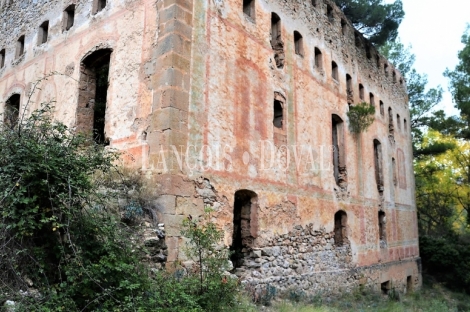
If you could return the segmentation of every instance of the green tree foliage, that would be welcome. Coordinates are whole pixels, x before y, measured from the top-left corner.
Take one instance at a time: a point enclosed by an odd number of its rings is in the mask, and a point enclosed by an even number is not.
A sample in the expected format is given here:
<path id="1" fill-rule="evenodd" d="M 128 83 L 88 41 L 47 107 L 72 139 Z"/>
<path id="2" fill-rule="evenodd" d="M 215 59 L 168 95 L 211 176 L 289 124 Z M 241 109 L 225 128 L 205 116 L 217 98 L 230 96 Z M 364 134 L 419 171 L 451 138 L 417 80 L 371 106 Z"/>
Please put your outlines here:
<path id="1" fill-rule="evenodd" d="M 195 264 L 194 272 L 197 277 L 198 301 L 199 305 L 206 311 L 223 311 L 232 308 L 235 303 L 233 294 L 236 290 L 236 282 L 231 278 L 226 276 L 225 273 L 228 268 L 229 258 L 229 251 L 221 242 L 223 235 L 223 231 L 219 230 L 216 226 L 210 219 L 210 209 L 206 209 L 205 217 L 200 220 L 196 220 L 191 217 L 189 217 L 183 221 L 182 235 L 188 238 L 189 242 L 185 250 L 187 256 L 193 260 Z"/>
<path id="2" fill-rule="evenodd" d="M 362 102 L 356 105 L 351 105 L 347 114 L 349 121 L 349 127 L 351 132 L 357 134 L 366 131 L 369 126 L 374 122 L 375 118 L 374 119 L 375 113 L 375 107 L 372 105 L 365 102 Z"/>
<path id="3" fill-rule="evenodd" d="M 129 205 L 117 211 L 114 204 L 121 188 L 115 181 L 117 154 L 109 151 L 89 137 L 77 135 L 63 124 L 52 119 L 53 108 L 46 105 L 41 110 L 35 111 L 27 118 L 21 118 L 15 123 L 4 123 L 0 125 L 0 229 L 0 304 L 7 300 L 14 300 L 19 311 L 223 311 L 235 305 L 237 282 L 222 274 L 229 258 L 226 249 L 215 248 L 221 237 L 221 232 L 210 222 L 188 221 L 184 224 L 188 238 L 189 250 L 199 255 L 198 270 L 184 273 L 182 269 L 177 269 L 175 274 L 164 272 L 151 273 L 142 261 L 145 248 L 137 243 L 138 228 L 132 228 L 121 221 L 132 220 L 135 224 L 145 210 L 139 203 L 144 199 L 133 198 Z M 113 182 L 109 184 L 106 177 L 111 173 Z"/>
<path id="4" fill-rule="evenodd" d="M 349 20 L 353 23 L 354 27 L 364 34 L 375 45 L 381 45 L 388 41 L 394 40 L 397 36 L 398 32 L 398 28 L 405 14 L 401 0 L 396 0 L 394 3 L 388 4 L 381 0 L 335 0 L 336 5 L 341 9 Z"/>
<path id="5" fill-rule="evenodd" d="M 460 131 L 458 131 L 457 135 L 465 139 L 470 139 L 470 25 L 468 25 L 466 30 L 463 35 L 461 41 L 465 45 L 462 50 L 458 52 L 459 63 L 457 65 L 454 70 L 447 69 L 444 74 L 450 81 L 450 88 L 456 108 L 460 111 Z"/>

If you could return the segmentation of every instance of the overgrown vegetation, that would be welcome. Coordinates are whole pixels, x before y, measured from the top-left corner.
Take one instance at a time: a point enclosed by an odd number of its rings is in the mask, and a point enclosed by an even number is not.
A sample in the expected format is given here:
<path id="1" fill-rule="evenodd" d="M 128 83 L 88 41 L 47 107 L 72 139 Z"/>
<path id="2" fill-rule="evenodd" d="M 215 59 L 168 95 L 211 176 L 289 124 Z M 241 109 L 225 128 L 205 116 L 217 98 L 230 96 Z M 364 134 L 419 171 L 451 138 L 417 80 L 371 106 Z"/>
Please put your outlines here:
<path id="1" fill-rule="evenodd" d="M 222 273 L 229 254 L 223 249 L 216 249 L 221 234 L 211 222 L 190 220 L 185 223 L 185 233 L 189 239 L 189 255 L 197 251 L 201 261 L 190 272 L 176 266 L 176 273 L 150 272 L 142 261 L 145 250 L 134 242 L 139 232 L 138 221 L 150 213 L 145 196 L 130 189 L 136 186 L 121 184 L 133 180 L 115 179 L 121 175 L 116 165 L 119 154 L 108 150 L 86 137 L 74 133 L 63 124 L 52 120 L 53 107 L 45 105 L 42 109 L 35 111 L 27 118 L 20 118 L 16 123 L 3 123 L 0 129 L 0 245 L 0 305 L 7 300 L 14 301 L 16 311 L 220 311 L 231 308 L 235 303 L 237 283 Z M 116 205 L 117 197 L 125 198 L 125 205 Z"/>
<path id="2" fill-rule="evenodd" d="M 349 110 L 347 114 L 349 121 L 349 128 L 352 133 L 358 134 L 367 130 L 370 125 L 374 122 L 375 118 L 375 107 L 367 102 L 362 102 L 356 105 L 350 105 Z"/>

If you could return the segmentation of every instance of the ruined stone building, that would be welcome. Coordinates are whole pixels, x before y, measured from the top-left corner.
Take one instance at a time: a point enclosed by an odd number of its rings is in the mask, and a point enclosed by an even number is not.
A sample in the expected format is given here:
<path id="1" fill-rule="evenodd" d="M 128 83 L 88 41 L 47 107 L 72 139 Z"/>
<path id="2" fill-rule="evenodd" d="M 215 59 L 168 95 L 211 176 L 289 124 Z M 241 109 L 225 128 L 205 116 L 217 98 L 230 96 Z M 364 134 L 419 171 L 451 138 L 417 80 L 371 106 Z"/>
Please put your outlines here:
<path id="1" fill-rule="evenodd" d="M 121 150 L 127 166 L 141 172 L 156 196 L 155 209 L 165 226 L 169 262 L 185 262 L 179 228 L 184 217 L 201 215 L 207 205 L 213 209 L 212 218 L 225 232 L 224 242 L 233 252 L 234 273 L 247 282 L 272 285 L 281 290 L 296 288 L 312 293 L 335 293 L 363 285 L 387 292 L 392 287 L 402 291 L 421 285 L 408 98 L 404 78 L 352 25 L 331 0 L 0 0 L 0 111 L 3 121 L 13 122 L 49 101 L 55 101 L 55 117 L 78 131 L 92 135 L 97 142 Z M 347 113 L 350 105 L 366 102 L 376 106 L 375 121 L 365 132 L 354 134 L 350 130 Z M 47 75 L 36 88 L 34 82 Z"/>

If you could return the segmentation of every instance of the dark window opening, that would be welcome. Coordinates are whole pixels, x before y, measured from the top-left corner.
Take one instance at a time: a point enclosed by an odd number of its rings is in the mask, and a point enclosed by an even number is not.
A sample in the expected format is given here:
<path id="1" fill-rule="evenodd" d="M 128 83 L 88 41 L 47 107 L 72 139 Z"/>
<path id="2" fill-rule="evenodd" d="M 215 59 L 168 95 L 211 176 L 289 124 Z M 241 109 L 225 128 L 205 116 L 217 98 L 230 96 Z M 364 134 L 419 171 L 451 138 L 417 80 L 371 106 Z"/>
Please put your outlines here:
<path id="1" fill-rule="evenodd" d="M 25 36 L 23 35 L 18 39 L 16 47 L 16 58 L 17 58 L 21 57 L 24 53 L 24 48 Z"/>
<path id="2" fill-rule="evenodd" d="M 386 281 L 386 282 L 381 283 L 381 290 L 384 295 L 388 295 L 389 292 L 391 287 L 390 286 L 390 281 Z"/>
<path id="3" fill-rule="evenodd" d="M 44 21 L 39 28 L 38 39 L 38 45 L 40 45 L 46 43 L 48 39 L 48 33 L 49 23 L 48 21 Z"/>
<path id="4" fill-rule="evenodd" d="M 235 193 L 233 217 L 233 231 L 232 244 L 229 249 L 233 252 L 231 259 L 235 268 L 242 266 L 244 257 L 250 253 L 254 240 L 257 235 L 257 231 L 256 227 L 257 221 L 258 199 L 256 193 L 249 190 L 240 190 Z"/>
<path id="5" fill-rule="evenodd" d="M 303 38 L 301 34 L 297 31 L 294 31 L 294 36 L 295 50 L 295 54 L 302 56 L 304 55 L 303 46 Z"/>
<path id="6" fill-rule="evenodd" d="M 396 119 L 397 117 L 397 127 L 400 131 L 401 127 L 400 116 L 398 113 Z"/>
<path id="7" fill-rule="evenodd" d="M 392 73 L 393 79 L 393 83 L 396 83 L 397 82 L 396 73 L 394 70 Z"/>
<path id="8" fill-rule="evenodd" d="M 334 21 L 334 17 L 333 8 L 332 6 L 327 4 L 327 9 L 326 14 L 329 21 L 332 22 Z"/>
<path id="9" fill-rule="evenodd" d="M 388 109 L 389 119 L 389 136 L 393 138 L 394 136 L 394 130 L 393 115 L 392 108 L 389 107 Z"/>
<path id="10" fill-rule="evenodd" d="M 345 19 L 341 19 L 341 27 L 342 35 L 346 35 L 347 33 L 347 23 Z"/>
<path id="11" fill-rule="evenodd" d="M 95 14 L 99 12 L 105 8 L 107 4 L 107 0 L 94 0 L 93 4 L 93 8 L 92 13 Z"/>
<path id="12" fill-rule="evenodd" d="M 318 70 L 322 70 L 323 69 L 322 64 L 323 64 L 322 59 L 322 55 L 321 51 L 317 48 L 315 48 L 315 66 Z"/>
<path id="13" fill-rule="evenodd" d="M 347 184 L 347 172 L 345 163 L 344 144 L 344 130 L 343 128 L 344 124 L 341 118 L 336 115 L 332 115 L 332 146 L 333 154 L 332 152 L 333 160 L 333 171 L 336 184 L 342 188 L 346 188 Z"/>
<path id="14" fill-rule="evenodd" d="M 4 67 L 5 65 L 5 55 L 6 57 L 5 49 L 2 49 L 0 52 L 0 69 Z"/>
<path id="15" fill-rule="evenodd" d="M 384 190 L 383 175 L 382 153 L 381 142 L 375 139 L 373 142 L 374 146 L 374 158 L 375 176 L 377 187 L 378 190 L 380 195 L 382 195 Z"/>
<path id="16" fill-rule="evenodd" d="M 388 76 L 388 64 L 384 64 L 384 70 L 385 76 Z"/>
<path id="17" fill-rule="evenodd" d="M 362 46 L 361 37 L 360 33 L 356 31 L 355 32 L 355 43 L 356 47 L 360 47 Z"/>
<path id="18" fill-rule="evenodd" d="M 371 47 L 369 43 L 367 43 L 366 46 L 366 57 L 369 59 L 373 58 L 372 57 L 371 51 Z"/>
<path id="19" fill-rule="evenodd" d="M 397 173 L 396 162 L 395 158 L 392 157 L 392 168 L 393 184 L 395 186 L 397 186 L 398 182 Z"/>
<path id="20" fill-rule="evenodd" d="M 348 74 L 346 74 L 346 83 L 347 99 L 347 103 L 350 105 L 354 103 L 354 94 L 352 84 L 352 77 Z"/>
<path id="21" fill-rule="evenodd" d="M 272 13 L 271 20 L 271 45 L 274 52 L 274 56 L 277 68 L 283 68 L 284 64 L 284 45 L 282 39 L 281 32 L 282 34 L 281 27 L 281 20 L 276 13 Z"/>
<path id="22" fill-rule="evenodd" d="M 384 115 L 384 105 L 383 101 L 380 101 L 380 113 L 383 117 Z"/>
<path id="23" fill-rule="evenodd" d="M 108 81 L 111 54 L 112 50 L 108 49 L 102 49 L 94 52 L 86 58 L 84 60 L 81 65 L 80 85 L 79 94 L 79 101 L 77 109 L 77 131 L 92 135 L 96 143 L 101 144 L 109 144 L 109 140 L 105 137 L 105 121 L 107 97 Z"/>
<path id="24" fill-rule="evenodd" d="M 273 108 L 274 114 L 273 123 L 274 127 L 282 129 L 283 127 L 283 107 L 281 101 L 275 99 L 274 102 Z"/>
<path id="25" fill-rule="evenodd" d="M 399 81 L 400 85 L 403 85 L 403 79 L 401 77 Z"/>
<path id="26" fill-rule="evenodd" d="M 404 124 L 403 129 L 406 133 L 407 129 L 407 121 L 408 120 L 404 119 Z"/>
<path id="27" fill-rule="evenodd" d="M 63 23 L 63 29 L 66 31 L 73 27 L 74 23 L 75 10 L 75 6 L 74 4 L 70 4 L 64 11 L 63 18 L 64 18 Z"/>
<path id="28" fill-rule="evenodd" d="M 407 284 L 407 290 L 406 288 L 407 293 L 409 293 L 413 291 L 413 285 L 412 276 L 407 276 L 407 281 L 406 286 Z"/>
<path id="29" fill-rule="evenodd" d="M 380 58 L 380 57 L 377 53 L 376 58 L 376 64 L 379 69 L 380 67 L 380 63 L 381 65 Z"/>
<path id="30" fill-rule="evenodd" d="M 379 211 L 378 215 L 379 233 L 379 238 L 381 247 L 383 247 L 383 242 L 386 242 L 386 229 L 385 225 L 386 223 L 386 219 L 385 212 L 381 211 Z"/>
<path id="31" fill-rule="evenodd" d="M 334 216 L 334 239 L 335 245 L 340 246 L 347 243 L 347 213 L 341 210 L 337 212 L 336 212 Z"/>
<path id="32" fill-rule="evenodd" d="M 361 84 L 359 84 L 359 96 L 361 101 L 364 101 L 364 86 Z"/>
<path id="33" fill-rule="evenodd" d="M 336 80 L 338 80 L 338 67 L 336 63 L 336 62 L 333 61 L 332 64 L 332 78 Z"/>
<path id="34" fill-rule="evenodd" d="M 255 1 L 253 0 L 243 0 L 243 10 L 244 14 L 253 19 L 254 19 L 255 15 Z"/>
<path id="35" fill-rule="evenodd" d="M 20 103 L 21 97 L 19 94 L 14 94 L 6 101 L 5 105 L 4 114 L 4 122 L 7 127 L 12 128 L 13 128 L 18 124 L 19 118 Z"/>
<path id="36" fill-rule="evenodd" d="M 374 93 L 369 93 L 370 105 L 374 106 L 375 108 L 375 98 L 373 94 Z"/>

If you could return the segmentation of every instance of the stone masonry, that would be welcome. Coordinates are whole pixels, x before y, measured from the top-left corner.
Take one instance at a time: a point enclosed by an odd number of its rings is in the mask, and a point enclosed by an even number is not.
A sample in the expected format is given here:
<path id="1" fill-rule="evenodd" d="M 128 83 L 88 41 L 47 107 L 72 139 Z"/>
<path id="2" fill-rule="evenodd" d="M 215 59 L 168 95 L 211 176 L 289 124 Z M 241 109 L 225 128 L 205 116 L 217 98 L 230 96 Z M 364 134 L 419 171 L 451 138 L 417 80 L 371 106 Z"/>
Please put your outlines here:
<path id="1" fill-rule="evenodd" d="M 124 165 L 141 174 L 148 188 L 153 190 L 155 214 L 165 229 L 165 235 L 149 235 L 145 244 L 152 250 L 149 259 L 172 268 L 174 263 L 188 263 L 183 251 L 185 240 L 180 233 L 181 222 L 188 216 L 200 217 L 208 206 L 212 208 L 212 218 L 225 233 L 223 244 L 232 251 L 233 273 L 245 283 L 260 286 L 270 284 L 282 290 L 297 288 L 309 293 L 336 294 L 362 285 L 386 292 L 391 288 L 403 291 L 420 287 L 421 279 L 408 100 L 404 78 L 350 23 L 332 1 L 325 0 L 0 0 L 0 113 L 19 111 L 18 116 L 26 115 L 46 102 L 55 101 L 55 117 L 78 131 L 92 135 L 97 142 L 122 151 Z M 350 106 L 365 101 L 376 108 L 374 123 L 364 133 L 351 133 L 347 114 Z"/>

